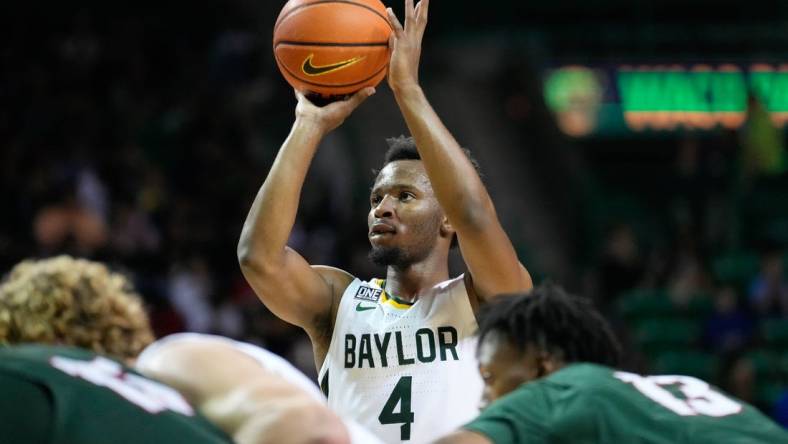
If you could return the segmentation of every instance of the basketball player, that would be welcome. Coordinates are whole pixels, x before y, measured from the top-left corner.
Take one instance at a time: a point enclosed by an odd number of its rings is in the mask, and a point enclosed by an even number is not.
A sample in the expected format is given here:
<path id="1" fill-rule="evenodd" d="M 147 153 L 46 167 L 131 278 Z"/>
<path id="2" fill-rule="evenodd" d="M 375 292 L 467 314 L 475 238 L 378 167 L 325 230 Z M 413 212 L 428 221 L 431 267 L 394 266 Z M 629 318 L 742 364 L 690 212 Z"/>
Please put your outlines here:
<path id="1" fill-rule="evenodd" d="M 404 28 L 389 10 L 393 33 L 388 82 L 414 139 L 394 139 L 372 187 L 368 220 L 371 261 L 387 267 L 386 278 L 365 281 L 339 269 L 311 264 L 286 245 L 295 220 L 301 188 L 312 158 L 323 136 L 335 128 L 375 90 L 367 87 L 347 100 L 317 108 L 297 91 L 296 120 L 250 210 L 239 241 L 238 256 L 245 277 L 268 308 L 282 319 L 305 329 L 311 338 L 322 390 L 328 395 L 329 406 L 341 416 L 353 418 L 386 442 L 427 442 L 452 430 L 477 415 L 482 386 L 475 357 L 476 308 L 499 293 L 529 290 L 532 279 L 518 260 L 512 244 L 497 219 L 495 208 L 473 165 L 431 107 L 417 80 L 422 37 L 427 23 L 428 0 L 422 0 L 416 7 L 407 0 Z M 448 274 L 448 253 L 454 241 L 458 242 L 468 272 L 451 280 Z"/>
<path id="2" fill-rule="evenodd" d="M 126 280 L 99 264 L 63 256 L 54 259 L 22 262 L 14 268 L 0 288 L 0 344 L 8 345 L 30 343 L 40 344 L 0 348 L 0 441 L 7 444 L 28 443 L 118 443 L 163 442 L 230 443 L 229 437 L 195 413 L 191 406 L 173 389 L 137 374 L 118 362 L 129 362 L 154 338 L 139 297 L 129 291 Z"/>
<path id="3" fill-rule="evenodd" d="M 459 431 L 437 442 L 441 444 L 467 444 L 564 443 L 573 442 L 678 444 L 683 443 L 767 443 L 788 442 L 788 433 L 751 406 L 725 394 L 701 380 L 686 376 L 645 376 L 613 369 L 618 360 L 619 346 L 609 326 L 588 300 L 570 296 L 556 286 L 540 286 L 530 294 L 498 299 L 481 320 L 479 346 L 480 370 L 486 382 L 485 397 L 492 404 Z"/>
<path id="4" fill-rule="evenodd" d="M 316 388 L 285 361 L 259 348 L 216 338 L 182 335 L 152 344 L 141 356 L 140 369 L 173 385 L 188 399 L 163 383 L 144 378 L 118 362 L 130 363 L 154 339 L 142 305 L 123 276 L 110 272 L 101 264 L 64 256 L 40 261 L 26 261 L 16 266 L 0 288 L 0 344 L 39 343 L 61 346 L 30 345 L 0 348 L 0 430 L 3 443 L 63 442 L 68 443 L 119 442 L 179 442 L 208 443 L 231 442 L 229 437 L 196 414 L 187 400 L 239 443 L 348 443 L 352 435 L 356 444 L 378 442 L 362 430 L 347 429 L 327 407 Z"/>

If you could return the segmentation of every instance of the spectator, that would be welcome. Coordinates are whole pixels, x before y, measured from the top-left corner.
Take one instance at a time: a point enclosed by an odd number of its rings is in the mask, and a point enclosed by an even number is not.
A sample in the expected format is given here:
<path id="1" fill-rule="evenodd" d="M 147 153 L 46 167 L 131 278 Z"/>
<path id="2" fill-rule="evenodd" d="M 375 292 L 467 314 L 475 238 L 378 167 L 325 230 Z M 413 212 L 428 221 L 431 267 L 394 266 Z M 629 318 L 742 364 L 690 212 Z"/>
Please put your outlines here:
<path id="1" fill-rule="evenodd" d="M 726 286 L 717 290 L 714 299 L 713 311 L 705 322 L 703 335 L 705 345 L 715 353 L 724 354 L 740 351 L 749 342 L 754 326 L 751 318 L 742 308 L 735 288 L 731 286 Z"/>
<path id="2" fill-rule="evenodd" d="M 775 249 L 766 252 L 761 259 L 761 267 L 760 272 L 753 280 L 749 289 L 749 299 L 754 311 L 764 316 L 784 316 L 788 315 L 788 280 L 785 279 L 783 268 L 783 254 L 781 250 Z"/>

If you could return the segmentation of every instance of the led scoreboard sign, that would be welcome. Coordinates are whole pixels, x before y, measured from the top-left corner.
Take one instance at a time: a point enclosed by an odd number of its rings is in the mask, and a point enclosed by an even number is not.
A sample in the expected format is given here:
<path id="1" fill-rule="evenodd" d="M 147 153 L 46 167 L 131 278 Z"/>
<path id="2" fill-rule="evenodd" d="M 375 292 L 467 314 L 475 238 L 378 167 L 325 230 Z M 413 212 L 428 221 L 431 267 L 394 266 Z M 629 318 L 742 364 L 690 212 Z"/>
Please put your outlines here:
<path id="1" fill-rule="evenodd" d="M 784 127 L 788 121 L 788 64 L 777 65 L 760 63 L 748 65 L 731 64 L 653 65 L 623 65 L 611 67 L 566 66 L 549 72 L 545 82 L 545 95 L 548 106 L 555 112 L 559 126 L 568 134 L 578 136 L 602 132 L 614 132 L 624 129 L 632 131 L 689 129 L 708 130 L 720 127 L 734 129 L 743 125 L 752 106 L 761 106 L 776 127 Z"/>

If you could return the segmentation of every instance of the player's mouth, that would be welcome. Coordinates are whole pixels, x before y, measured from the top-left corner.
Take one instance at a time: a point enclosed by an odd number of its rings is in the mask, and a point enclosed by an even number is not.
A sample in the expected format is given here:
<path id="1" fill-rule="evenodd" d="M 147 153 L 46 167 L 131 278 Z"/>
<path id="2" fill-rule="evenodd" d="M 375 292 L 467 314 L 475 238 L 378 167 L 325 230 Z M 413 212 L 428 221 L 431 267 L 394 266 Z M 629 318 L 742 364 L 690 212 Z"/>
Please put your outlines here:
<path id="1" fill-rule="evenodd" d="M 378 222 L 372 225 L 370 229 L 369 236 L 371 239 L 376 238 L 383 238 L 392 236 L 396 234 L 396 230 L 393 226 L 383 223 Z"/>

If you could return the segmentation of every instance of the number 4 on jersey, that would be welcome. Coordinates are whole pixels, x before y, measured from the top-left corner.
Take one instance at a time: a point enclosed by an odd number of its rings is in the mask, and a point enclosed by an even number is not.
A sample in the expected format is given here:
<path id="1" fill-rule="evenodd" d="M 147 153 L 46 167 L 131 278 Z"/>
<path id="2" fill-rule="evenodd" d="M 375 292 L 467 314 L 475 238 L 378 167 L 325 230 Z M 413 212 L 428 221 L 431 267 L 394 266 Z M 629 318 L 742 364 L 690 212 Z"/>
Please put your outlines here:
<path id="1" fill-rule="evenodd" d="M 401 440 L 409 440 L 411 432 L 411 424 L 414 422 L 415 416 L 411 409 L 411 396 L 412 376 L 403 376 L 397 383 L 378 418 L 381 424 L 402 424 L 401 428 Z M 399 403 L 399 412 L 394 411 Z"/>

